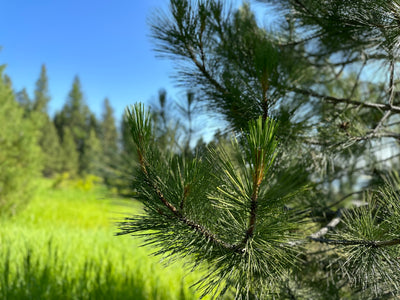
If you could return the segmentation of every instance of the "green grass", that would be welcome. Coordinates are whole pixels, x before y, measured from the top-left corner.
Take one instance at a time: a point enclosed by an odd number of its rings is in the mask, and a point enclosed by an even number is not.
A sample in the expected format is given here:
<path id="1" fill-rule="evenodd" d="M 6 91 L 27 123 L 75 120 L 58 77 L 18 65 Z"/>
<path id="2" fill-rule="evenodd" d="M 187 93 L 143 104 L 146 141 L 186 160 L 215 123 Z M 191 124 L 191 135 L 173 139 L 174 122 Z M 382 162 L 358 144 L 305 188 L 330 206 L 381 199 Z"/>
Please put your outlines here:
<path id="1" fill-rule="evenodd" d="M 198 299 L 199 295 L 188 287 L 200 278 L 200 274 L 193 273 L 185 277 L 182 265 L 176 264 L 164 268 L 159 258 L 150 256 L 152 249 L 140 246 L 140 240 L 127 236 L 115 236 L 116 229 L 114 222 L 128 212 L 138 212 L 141 208 L 140 204 L 112 198 L 104 187 L 98 186 L 88 192 L 72 185 L 58 189 L 51 189 L 52 181 L 44 180 L 40 182 L 39 192 L 24 211 L 11 218 L 0 220 L 0 299 L 140 299 Z"/>

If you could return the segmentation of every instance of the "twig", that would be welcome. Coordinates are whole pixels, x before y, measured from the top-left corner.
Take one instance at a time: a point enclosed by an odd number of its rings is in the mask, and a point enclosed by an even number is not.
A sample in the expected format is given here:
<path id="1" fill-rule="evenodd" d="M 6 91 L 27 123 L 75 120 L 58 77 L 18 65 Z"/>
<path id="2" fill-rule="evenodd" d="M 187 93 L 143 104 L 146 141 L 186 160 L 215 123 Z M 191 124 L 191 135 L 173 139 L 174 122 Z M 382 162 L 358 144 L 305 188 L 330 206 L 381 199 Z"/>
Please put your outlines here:
<path id="1" fill-rule="evenodd" d="M 205 61 L 200 62 L 196 57 L 195 53 L 194 53 L 192 48 L 189 45 L 185 44 L 186 50 L 188 51 L 189 57 L 195 65 L 207 80 L 220 92 L 224 94 L 228 94 L 229 92 L 220 84 L 215 80 L 206 68 L 205 65 Z M 203 51 L 203 48 L 199 50 Z"/>
<path id="2" fill-rule="evenodd" d="M 357 87 L 358 87 L 358 85 L 361 74 L 367 63 L 367 61 L 364 55 L 363 54 L 364 60 L 364 61 L 357 75 L 355 83 L 350 94 L 349 98 L 352 98 L 353 97 Z"/>
<path id="3" fill-rule="evenodd" d="M 298 93 L 322 99 L 330 102 L 337 103 L 343 103 L 362 107 L 378 109 L 384 111 L 390 111 L 393 113 L 400 114 L 400 106 L 395 106 L 387 104 L 375 103 L 367 102 L 363 102 L 346 98 L 339 98 L 331 96 L 325 95 L 323 95 L 309 89 L 302 89 L 294 87 L 293 88 L 289 88 L 289 90 Z"/>
<path id="4" fill-rule="evenodd" d="M 394 94 L 394 72 L 395 68 L 393 60 L 391 60 L 390 63 L 390 74 L 389 91 L 389 101 L 388 101 L 390 106 L 393 106 Z"/>
<path id="5" fill-rule="evenodd" d="M 337 205 L 348 198 L 354 195 L 363 193 L 365 191 L 356 191 L 351 193 L 350 193 L 344 196 L 337 201 L 329 205 L 328 208 L 332 208 L 332 207 Z"/>
<path id="6" fill-rule="evenodd" d="M 326 226 L 322 228 L 317 232 L 311 235 L 310 238 L 310 239 L 314 240 L 316 239 L 320 239 L 325 235 L 327 234 L 329 230 L 334 228 L 340 223 L 342 215 L 341 210 L 339 209 L 336 214 L 336 217 L 331 220 Z"/>
<path id="7" fill-rule="evenodd" d="M 316 242 L 325 243 L 325 244 L 342 245 L 349 246 L 353 245 L 357 245 L 374 248 L 378 248 L 392 246 L 400 245 L 400 239 L 394 239 L 385 241 L 363 240 L 338 240 L 330 239 L 318 238 L 314 238 L 310 237 L 310 239 Z"/>
<path id="8" fill-rule="evenodd" d="M 150 178 L 150 174 L 148 173 L 146 163 L 142 154 L 138 156 L 143 158 L 140 161 L 141 169 L 145 176 L 148 186 L 153 189 L 157 196 L 161 201 L 173 214 L 177 219 L 205 237 L 208 240 L 228 250 L 232 250 L 235 252 L 242 253 L 244 249 L 242 249 L 236 245 L 233 245 L 224 241 L 217 237 L 217 235 L 208 230 L 208 229 L 192 220 L 188 219 L 183 213 L 182 211 L 177 210 L 175 206 L 166 199 L 161 191 L 155 182 Z M 165 217 L 171 217 L 160 211 L 158 212 Z"/>

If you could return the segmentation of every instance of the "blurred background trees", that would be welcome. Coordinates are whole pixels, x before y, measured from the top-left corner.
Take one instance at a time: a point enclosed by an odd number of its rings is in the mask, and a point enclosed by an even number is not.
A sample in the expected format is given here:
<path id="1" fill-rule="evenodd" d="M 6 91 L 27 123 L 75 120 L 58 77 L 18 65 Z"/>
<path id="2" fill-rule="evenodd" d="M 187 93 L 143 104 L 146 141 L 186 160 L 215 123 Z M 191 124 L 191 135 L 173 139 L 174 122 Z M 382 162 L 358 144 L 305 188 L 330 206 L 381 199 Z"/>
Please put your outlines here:
<path id="1" fill-rule="evenodd" d="M 30 118 L 24 114 L 24 109 L 17 103 L 12 87 L 11 80 L 4 75 L 4 66 L 0 70 L 0 122 L 1 126 L 0 135 L 0 208 L 2 212 L 13 213 L 25 203 L 28 201 L 32 191 L 32 179 L 36 177 L 40 174 L 42 160 L 40 148 L 38 142 L 40 135 L 35 119 Z"/>
<path id="2" fill-rule="evenodd" d="M 121 147 L 119 141 L 119 135 L 113 109 L 108 99 L 104 100 L 103 114 L 100 120 L 91 112 L 84 99 L 84 95 L 79 78 L 75 77 L 63 108 L 51 117 L 48 112 L 48 106 L 51 99 L 49 91 L 49 84 L 45 65 L 42 65 L 32 100 L 25 89 L 18 92 L 13 90 L 11 79 L 4 74 L 4 67 L 2 67 L 1 96 L 2 134 L 0 152 L 2 171 L 1 186 L 0 191 L 1 195 L 0 208 L 0 213 L 13 213 L 19 205 L 28 200 L 32 195 L 28 191 L 33 190 L 33 184 L 40 172 L 44 177 L 61 178 L 83 178 L 88 175 L 94 175 L 108 184 L 110 166 L 114 164 L 121 152 Z"/>

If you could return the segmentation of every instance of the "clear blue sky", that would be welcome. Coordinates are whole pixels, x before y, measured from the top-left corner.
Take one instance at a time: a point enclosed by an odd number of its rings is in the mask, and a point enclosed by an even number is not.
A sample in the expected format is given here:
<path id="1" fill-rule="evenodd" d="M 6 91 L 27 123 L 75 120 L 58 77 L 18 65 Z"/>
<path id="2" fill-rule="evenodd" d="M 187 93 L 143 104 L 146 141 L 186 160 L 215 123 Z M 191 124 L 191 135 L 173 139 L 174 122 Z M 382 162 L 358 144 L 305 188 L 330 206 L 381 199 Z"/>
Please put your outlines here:
<path id="1" fill-rule="evenodd" d="M 86 101 L 92 111 L 99 115 L 102 110 L 102 103 L 105 97 L 109 97 L 118 119 L 126 106 L 137 101 L 146 101 L 158 94 L 158 89 L 163 87 L 170 91 L 173 84 L 169 77 L 172 72 L 171 62 L 155 58 L 152 44 L 148 36 L 149 32 L 147 17 L 156 7 L 166 7 L 167 0 L 151 0 L 142 1 L 124 0 L 112 1 L 100 0 L 11 0 L 1 2 L 2 17 L 0 19 L 0 64 L 7 64 L 6 73 L 12 78 L 14 90 L 19 90 L 25 87 L 32 97 L 36 79 L 38 79 L 41 65 L 46 63 L 49 80 L 49 87 L 52 98 L 50 105 L 50 114 L 62 108 L 76 74 L 80 77 Z"/>
<path id="2" fill-rule="evenodd" d="M 115 111 L 116 119 L 120 118 L 126 106 L 138 101 L 145 102 L 157 96 L 159 88 L 165 88 L 172 97 L 176 97 L 179 91 L 173 88 L 173 82 L 169 77 L 173 73 L 172 62 L 156 58 L 149 35 L 148 17 L 157 8 L 166 8 L 169 0 L 148 0 L 144 1 L 124 0 L 111 1 L 99 0 L 3 0 L 1 4 L 0 33 L 0 64 L 7 64 L 6 73 L 12 78 L 14 90 L 18 91 L 25 87 L 31 97 L 40 72 L 41 65 L 46 64 L 49 80 L 49 88 L 52 99 L 49 109 L 50 115 L 62 108 L 72 84 L 75 74 L 80 77 L 86 102 L 94 113 L 101 116 L 103 99 L 108 96 Z M 234 3 L 242 3 L 238 0 Z"/>

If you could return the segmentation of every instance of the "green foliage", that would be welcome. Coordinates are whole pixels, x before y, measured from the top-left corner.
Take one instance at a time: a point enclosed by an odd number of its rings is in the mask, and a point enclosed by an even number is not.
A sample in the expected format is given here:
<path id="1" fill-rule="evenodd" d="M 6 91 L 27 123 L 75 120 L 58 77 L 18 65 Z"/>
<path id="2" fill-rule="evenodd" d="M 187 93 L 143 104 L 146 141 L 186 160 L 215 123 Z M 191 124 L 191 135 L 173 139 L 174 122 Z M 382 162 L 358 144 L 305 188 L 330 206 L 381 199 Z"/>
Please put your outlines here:
<path id="1" fill-rule="evenodd" d="M 139 104 L 129 112 L 132 139 L 137 145 L 138 165 L 132 176 L 131 185 L 145 205 L 145 214 L 128 219 L 121 223 L 121 232 L 143 235 L 147 243 L 156 245 L 156 253 L 175 257 L 190 256 L 194 267 L 206 266 L 211 272 L 198 284 L 204 293 L 249 299 L 269 298 L 286 299 L 382 299 L 398 297 L 400 290 L 399 280 L 398 181 L 392 179 L 382 183 L 382 174 L 389 174 L 399 166 L 399 82 L 398 78 L 399 26 L 398 1 L 370 1 L 262 0 L 257 2 L 272 4 L 268 11 L 275 23 L 268 24 L 273 30 L 262 28 L 247 3 L 237 10 L 227 9 L 226 2 L 210 0 L 199 1 L 171 0 L 168 12 L 155 14 L 151 20 L 152 37 L 160 54 L 177 62 L 176 80 L 185 90 L 189 87 L 210 110 L 227 121 L 234 142 L 229 146 L 221 139 L 191 150 L 161 146 L 158 142 L 160 124 L 166 125 L 165 93 L 159 111 L 147 114 Z M 280 124 L 276 128 L 271 116 Z"/>
<path id="2" fill-rule="evenodd" d="M 102 151 L 102 169 L 101 174 L 105 179 L 105 184 L 112 185 L 113 176 L 113 167 L 115 163 L 118 158 L 119 153 L 118 144 L 118 134 L 115 121 L 114 114 L 113 110 L 107 97 L 104 101 L 104 105 L 102 119 L 100 125 L 100 139 Z"/>
<path id="3" fill-rule="evenodd" d="M 136 234 L 145 236 L 146 243 L 157 245 L 157 254 L 185 257 L 190 254 L 193 259 L 193 267 L 207 268 L 210 272 L 200 281 L 199 286 L 205 294 L 212 293 L 223 294 L 234 285 L 236 289 L 237 297 L 246 297 L 250 295 L 262 297 L 276 290 L 276 278 L 282 279 L 295 267 L 297 249 L 291 246 L 298 238 L 299 223 L 296 222 L 299 215 L 295 210 L 285 210 L 284 206 L 289 205 L 292 195 L 302 191 L 307 180 L 298 181 L 283 193 L 274 185 L 272 169 L 277 148 L 276 123 L 268 118 L 265 122 L 261 118 L 249 124 L 249 133 L 244 133 L 239 141 L 233 140 L 231 156 L 222 148 L 213 148 L 201 156 L 187 157 L 162 151 L 154 143 L 154 129 L 149 112 L 141 105 L 137 104 L 128 111 L 132 137 L 137 146 L 140 172 L 136 179 L 136 185 L 140 198 L 145 204 L 145 215 L 130 218 L 120 224 L 121 234 Z"/>
<path id="4" fill-rule="evenodd" d="M 83 152 L 81 156 L 80 163 L 81 175 L 90 174 L 100 174 L 100 167 L 102 163 L 102 159 L 103 149 L 94 129 L 91 129 L 86 139 L 85 140 Z"/>
<path id="5" fill-rule="evenodd" d="M 116 129 L 114 114 L 113 109 L 110 104 L 110 101 L 106 98 L 104 101 L 104 109 L 100 126 L 101 130 L 101 140 L 107 161 L 111 161 L 113 157 L 118 152 L 117 143 L 118 139 L 117 128 Z"/>
<path id="6" fill-rule="evenodd" d="M 20 105 L 24 108 L 25 112 L 29 112 L 31 109 L 32 104 L 29 96 L 25 88 L 23 89 L 17 93 L 16 94 L 16 99 Z"/>
<path id="7" fill-rule="evenodd" d="M 121 126 L 120 124 L 121 130 L 121 136 L 122 152 L 127 154 L 130 155 L 135 155 L 135 146 L 133 141 L 132 140 L 128 121 L 128 117 L 126 113 L 124 113 L 121 119 Z"/>
<path id="8" fill-rule="evenodd" d="M 154 103 L 150 108 L 152 117 L 154 121 L 154 126 L 155 136 L 160 144 L 164 147 L 172 150 L 173 151 L 181 151 L 180 138 L 181 120 L 175 116 L 173 117 L 174 112 L 173 103 L 168 99 L 166 90 L 160 88 L 158 99 L 158 103 Z"/>
<path id="9" fill-rule="evenodd" d="M 56 128 L 54 124 L 47 116 L 43 116 L 44 118 L 44 123 L 41 129 L 41 136 L 39 141 L 42 151 L 44 157 L 43 160 L 43 175 L 47 177 L 51 177 L 58 173 L 62 171 L 63 165 L 63 154 L 64 154 Z"/>
<path id="10" fill-rule="evenodd" d="M 62 146 L 62 171 L 68 173 L 73 177 L 77 175 L 79 170 L 79 153 L 77 152 L 77 148 L 72 134 L 69 128 L 67 126 L 63 131 L 63 138 L 61 146 Z"/>
<path id="11" fill-rule="evenodd" d="M 41 166 L 40 163 L 40 152 L 37 144 L 38 132 L 32 120 L 24 117 L 24 111 L 15 100 L 10 81 L 6 81 L 3 74 L 3 67 L 0 71 L 0 122 L 1 126 L 0 135 L 0 214 L 7 213 L 14 213 L 30 199 L 32 186 L 32 182 L 39 174 Z"/>
<path id="12" fill-rule="evenodd" d="M 316 45 L 315 50 L 319 51 L 323 54 L 339 51 L 343 51 L 346 53 L 360 53 L 366 50 L 372 53 L 380 53 L 383 51 L 393 56 L 398 50 L 398 43 L 396 39 L 400 33 L 397 24 L 398 16 L 396 12 L 398 8 L 398 1 L 394 0 L 387 1 L 383 0 L 371 1 L 366 0 L 346 1 L 304 1 L 304 3 L 290 0 L 282 1 L 269 0 L 265 2 L 276 3 L 280 8 L 293 9 L 296 11 L 296 18 L 302 22 L 297 25 L 306 29 L 310 32 L 318 34 L 321 37 Z"/>
<path id="13" fill-rule="evenodd" d="M 40 76 L 36 83 L 35 96 L 33 101 L 33 105 L 32 109 L 38 112 L 47 113 L 48 105 L 49 101 L 50 103 L 50 98 L 48 88 L 48 82 L 46 66 L 42 64 Z"/>
<path id="14" fill-rule="evenodd" d="M 282 104 L 282 97 L 285 85 L 293 80 L 300 81 L 306 77 L 298 74 L 305 65 L 300 55 L 279 47 L 277 38 L 273 33 L 258 26 L 256 19 L 247 3 L 233 13 L 225 8 L 222 1 L 200 1 L 196 4 L 191 1 L 171 1 L 171 10 L 169 14 L 160 14 L 154 17 L 152 24 L 152 36 L 155 41 L 157 49 L 162 55 L 184 61 L 184 66 L 179 71 L 177 79 L 185 88 L 189 87 L 199 93 L 199 100 L 205 102 L 211 113 L 219 112 L 236 131 L 247 127 L 247 121 L 258 118 L 261 114 L 265 117 L 273 116 Z"/>
<path id="15" fill-rule="evenodd" d="M 67 182 L 70 178 L 70 174 L 67 172 L 63 172 L 56 175 L 53 180 L 52 188 L 60 188 L 66 185 Z"/>
<path id="16" fill-rule="evenodd" d="M 365 194 L 364 201 L 364 205 L 352 210 L 345 210 L 343 214 L 343 227 L 330 235 L 331 238 L 338 241 L 344 240 L 343 244 L 344 246 L 338 254 L 337 263 L 332 266 L 335 270 L 339 269 L 344 276 L 348 277 L 350 284 L 361 289 L 362 293 L 361 296 L 368 299 L 372 295 L 378 297 L 384 295 L 392 295 L 399 290 L 398 284 L 400 277 L 399 248 L 395 246 L 399 244 L 398 234 L 400 207 L 398 201 L 400 181 L 398 181 L 398 173 L 396 182 L 389 182 L 388 177 L 385 184 L 377 190 Z"/>
<path id="17" fill-rule="evenodd" d="M 45 65 L 42 65 L 40 76 L 36 83 L 35 94 L 32 103 L 27 102 L 29 99 L 23 100 L 28 97 L 23 89 L 21 96 L 23 98 L 19 101 L 24 108 L 28 117 L 34 120 L 40 134 L 38 142 L 42 153 L 43 169 L 42 171 L 44 176 L 50 177 L 61 171 L 61 163 L 62 151 L 60 143 L 60 139 L 55 128 L 54 124 L 48 115 L 48 105 L 51 99 L 49 93 L 47 72 Z"/>
<path id="18" fill-rule="evenodd" d="M 85 191 L 89 191 L 93 189 L 97 183 L 97 185 L 101 183 L 102 183 L 102 179 L 100 177 L 93 175 L 88 175 L 83 178 L 79 179 L 78 179 L 75 185 L 76 187 L 81 189 Z"/>
<path id="19" fill-rule="evenodd" d="M 82 175 L 90 171 L 91 165 L 96 163 L 95 161 L 91 162 L 90 157 L 88 153 L 85 154 L 85 151 L 92 151 L 92 146 L 87 143 L 90 136 L 91 129 L 95 130 L 98 128 L 93 128 L 97 122 L 84 101 L 83 94 L 79 77 L 75 76 L 72 87 L 69 93 L 68 98 L 61 112 L 57 113 L 55 117 L 55 124 L 64 143 L 64 136 L 65 132 L 69 131 L 73 138 L 78 156 L 78 174 Z M 93 135 L 90 141 L 94 141 Z M 65 171 L 69 172 L 71 171 L 64 168 Z M 69 149 L 67 153 L 72 151 Z M 68 160 L 68 156 L 64 158 Z M 98 159 L 94 156 L 94 160 Z M 93 145 L 94 146 L 98 147 L 98 145 Z"/>
<path id="20" fill-rule="evenodd" d="M 141 206 L 134 202 L 129 204 L 118 199 L 106 197 L 108 192 L 104 187 L 96 185 L 88 192 L 71 185 L 56 190 L 49 188 L 53 183 L 49 179 L 38 183 L 40 190 L 27 209 L 10 219 L 0 219 L 0 226 L 5 229 L 0 232 L 0 299 L 9 299 L 152 299 L 156 300 L 169 299 L 197 299 L 190 286 L 200 274 L 192 274 L 184 279 L 180 265 L 172 266 L 170 270 L 160 269 L 158 260 L 147 256 L 148 248 L 138 247 L 138 241 L 131 238 L 116 239 L 113 234 L 112 220 L 117 214 L 141 210 Z M 127 249 L 134 251 L 136 255 L 126 254 Z"/>

